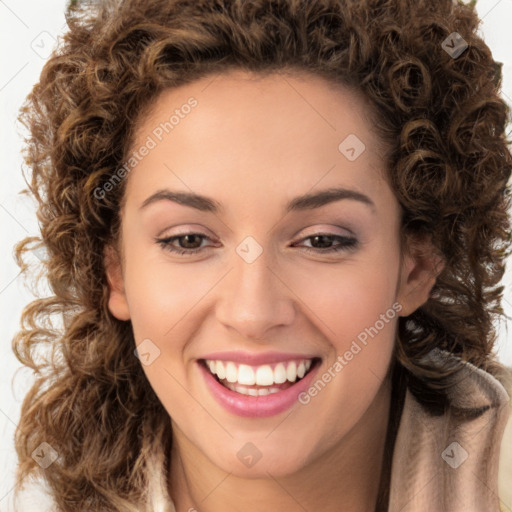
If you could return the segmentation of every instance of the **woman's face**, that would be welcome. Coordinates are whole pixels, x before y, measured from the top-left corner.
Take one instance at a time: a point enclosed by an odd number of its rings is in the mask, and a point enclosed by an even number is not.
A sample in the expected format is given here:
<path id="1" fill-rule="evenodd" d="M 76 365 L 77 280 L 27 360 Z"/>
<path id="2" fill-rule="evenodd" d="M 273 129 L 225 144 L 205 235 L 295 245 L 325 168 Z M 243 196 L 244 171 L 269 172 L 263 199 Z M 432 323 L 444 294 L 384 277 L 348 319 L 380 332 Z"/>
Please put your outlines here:
<path id="1" fill-rule="evenodd" d="M 163 93 L 139 127 L 133 148 L 138 164 L 127 174 L 126 203 L 121 212 L 123 267 L 109 266 L 110 310 L 118 319 L 131 320 L 141 362 L 148 379 L 171 418 L 174 438 L 181 450 L 233 474 L 256 476 L 292 474 L 357 435 L 382 429 L 388 390 L 386 376 L 391 360 L 398 317 L 408 315 L 426 300 L 433 280 L 425 262 L 409 254 L 401 260 L 399 250 L 400 208 L 385 177 L 385 166 L 362 99 L 348 90 L 331 86 L 319 78 L 276 74 L 262 78 L 239 71 L 205 78 Z"/>

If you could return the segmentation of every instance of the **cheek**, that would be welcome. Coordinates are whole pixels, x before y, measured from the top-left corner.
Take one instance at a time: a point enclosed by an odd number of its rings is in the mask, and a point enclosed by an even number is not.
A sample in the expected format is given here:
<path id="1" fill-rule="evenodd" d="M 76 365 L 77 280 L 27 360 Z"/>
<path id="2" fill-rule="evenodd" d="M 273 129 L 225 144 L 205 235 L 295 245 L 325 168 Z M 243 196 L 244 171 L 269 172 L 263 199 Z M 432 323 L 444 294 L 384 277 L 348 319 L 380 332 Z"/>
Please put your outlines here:
<path id="1" fill-rule="evenodd" d="M 126 288 L 134 332 L 140 337 L 153 335 L 162 340 L 172 335 L 172 331 L 179 322 L 186 317 L 188 313 L 196 307 L 200 298 L 206 295 L 218 278 L 205 270 L 202 276 L 197 267 L 192 265 L 172 263 L 165 260 L 165 254 L 159 254 L 160 249 L 145 250 L 146 254 L 142 251 L 133 251 L 126 259 Z"/>
<path id="2" fill-rule="evenodd" d="M 190 395 L 185 389 L 188 375 L 183 363 L 183 354 L 193 329 L 190 320 L 193 316 L 194 308 L 198 306 L 198 300 L 206 294 L 211 285 L 208 280 L 192 278 L 190 271 L 185 271 L 183 266 L 163 263 L 164 258 L 133 251 L 126 259 L 126 291 L 130 307 L 132 327 L 136 344 L 150 354 L 150 360 L 146 361 L 140 356 L 142 368 L 152 388 L 167 411 L 184 411 L 184 404 L 190 403 Z"/>
<path id="3" fill-rule="evenodd" d="M 323 369 L 309 390 L 312 407 L 319 424 L 332 426 L 332 436 L 345 435 L 362 416 L 375 398 L 385 379 L 391 362 L 400 307 L 396 302 L 395 295 L 398 266 L 385 269 L 380 265 L 375 264 L 368 266 L 351 265 L 341 268 L 335 273 L 317 274 L 314 284 L 302 282 L 302 296 L 307 298 L 308 309 L 315 313 L 308 316 L 315 319 L 316 328 L 320 330 L 331 347 Z"/>
<path id="4" fill-rule="evenodd" d="M 324 333 L 326 338 L 330 340 L 337 352 L 346 350 L 352 341 L 367 329 L 377 323 L 378 331 L 382 330 L 383 337 L 390 335 L 390 326 L 397 317 L 396 311 L 392 307 L 396 300 L 396 284 L 398 277 L 398 262 L 380 257 L 373 260 L 343 262 L 336 266 L 332 265 L 319 266 L 315 273 L 302 273 L 297 275 L 295 292 L 305 305 L 308 316 L 315 319 L 316 324 Z M 388 322 L 382 325 L 381 315 L 385 315 Z"/>

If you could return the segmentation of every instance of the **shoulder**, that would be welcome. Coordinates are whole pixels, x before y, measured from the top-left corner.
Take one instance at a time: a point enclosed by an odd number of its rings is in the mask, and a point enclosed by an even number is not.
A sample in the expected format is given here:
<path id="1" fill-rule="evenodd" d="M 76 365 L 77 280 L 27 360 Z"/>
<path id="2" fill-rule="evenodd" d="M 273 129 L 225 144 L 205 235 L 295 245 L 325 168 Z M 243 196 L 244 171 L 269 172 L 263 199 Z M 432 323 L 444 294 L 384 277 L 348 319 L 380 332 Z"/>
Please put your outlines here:
<path id="1" fill-rule="evenodd" d="M 500 452 L 510 465 L 510 398 L 501 376 L 492 374 L 446 351 L 434 349 L 423 362 L 427 367 L 451 371 L 446 374 L 445 385 L 441 393 L 413 380 L 415 388 L 413 392 L 408 384 L 393 454 L 390 494 L 390 510 L 400 510 L 404 512 L 418 512 L 426 509 L 435 510 L 460 510 L 475 511 L 478 503 L 478 510 L 498 510 L 500 501 L 509 508 L 511 502 L 506 485 L 510 486 L 511 477 L 504 465 L 500 468 Z M 503 440 L 504 428 L 508 427 L 508 441 Z M 498 487 L 498 476 L 503 484 L 503 495 Z"/>

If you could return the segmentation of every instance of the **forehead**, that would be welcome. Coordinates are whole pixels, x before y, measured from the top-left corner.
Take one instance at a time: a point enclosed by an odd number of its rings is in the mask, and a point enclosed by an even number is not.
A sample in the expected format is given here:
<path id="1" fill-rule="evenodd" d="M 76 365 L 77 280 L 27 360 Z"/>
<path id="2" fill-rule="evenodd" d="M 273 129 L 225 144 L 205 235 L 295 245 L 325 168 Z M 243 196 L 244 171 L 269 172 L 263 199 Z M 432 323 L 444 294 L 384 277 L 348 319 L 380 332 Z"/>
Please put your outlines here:
<path id="1" fill-rule="evenodd" d="M 260 137 L 274 135 L 273 125 L 280 129 L 284 123 L 287 132 L 299 131 L 294 121 L 303 120 L 312 140 L 317 131 L 323 132 L 330 131 L 338 137 L 348 126 L 367 139 L 370 131 L 374 143 L 379 141 L 371 129 L 370 106 L 362 93 L 312 74 L 298 71 L 278 71 L 262 75 L 252 72 L 240 70 L 231 70 L 224 73 L 208 75 L 190 83 L 174 88 L 166 89 L 157 96 L 143 114 L 142 119 L 136 126 L 136 138 L 138 142 L 161 123 L 169 121 L 174 111 L 182 121 L 184 116 L 193 118 L 187 124 L 195 123 L 205 128 L 212 127 L 221 134 L 222 125 L 228 131 L 235 126 L 244 129 L 244 133 L 256 134 Z M 173 120 L 172 138 L 176 139 L 183 130 L 174 130 L 181 121 Z M 193 101 L 197 104 L 192 110 L 186 107 L 187 103 Z M 263 124 L 265 132 L 259 131 Z"/>
<path id="2" fill-rule="evenodd" d="M 188 84 L 162 92 L 144 114 L 137 128 L 133 152 L 145 145 L 152 147 L 130 172 L 126 195 L 136 199 L 140 203 L 147 194 L 163 184 L 175 189 L 200 189 L 204 191 L 257 193 L 262 198 L 270 192 L 295 190 L 302 193 L 318 183 L 324 187 L 341 184 L 369 189 L 384 179 L 383 162 L 378 151 L 379 141 L 372 129 L 368 108 L 361 95 L 344 87 L 328 82 L 322 78 L 306 74 L 275 73 L 263 76 L 238 70 L 223 74 L 207 76 Z"/>

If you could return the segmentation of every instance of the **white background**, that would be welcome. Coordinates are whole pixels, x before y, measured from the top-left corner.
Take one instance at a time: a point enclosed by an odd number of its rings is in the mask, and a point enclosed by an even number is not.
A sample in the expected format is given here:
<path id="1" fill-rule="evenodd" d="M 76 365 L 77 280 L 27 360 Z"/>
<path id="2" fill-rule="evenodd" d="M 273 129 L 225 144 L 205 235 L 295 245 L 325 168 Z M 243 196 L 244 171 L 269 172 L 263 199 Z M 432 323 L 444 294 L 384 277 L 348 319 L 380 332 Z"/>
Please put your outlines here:
<path id="1" fill-rule="evenodd" d="M 0 188 L 0 236 L 1 240 L 0 297 L 1 324 L 3 328 L 0 356 L 3 369 L 0 376 L 0 512 L 13 511 L 11 502 L 14 470 L 16 461 L 13 445 L 14 430 L 18 419 L 21 401 L 31 382 L 31 371 L 23 368 L 13 382 L 14 372 L 21 366 L 11 351 L 11 340 L 18 328 L 22 308 L 30 302 L 32 295 L 24 286 L 19 270 L 12 256 L 14 244 L 26 236 L 38 234 L 38 225 L 31 201 L 17 193 L 26 186 L 22 177 L 20 152 L 23 131 L 16 121 L 18 110 L 32 86 L 36 82 L 50 50 L 65 27 L 64 11 L 67 2 L 63 0 L 28 1 L 0 0 L 0 109 L 0 144 L 2 184 Z M 503 97 L 512 106 L 512 32 L 510 25 L 512 18 L 512 0 L 478 0 L 477 9 L 482 20 L 481 31 L 496 60 L 504 63 Z M 512 321 L 501 323 L 498 347 L 499 358 L 506 364 L 512 367 Z M 512 272 L 508 270 L 505 281 L 507 288 L 505 306 L 508 315 L 512 317 Z M 35 497 L 33 510 L 42 511 L 44 503 Z M 26 512 L 33 507 L 26 506 L 22 512 Z"/>

